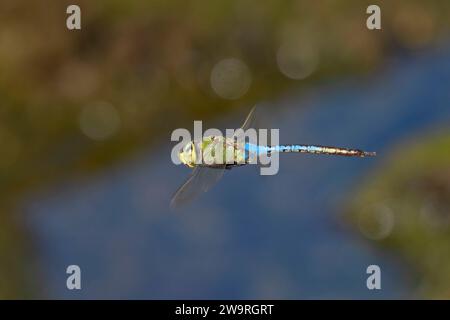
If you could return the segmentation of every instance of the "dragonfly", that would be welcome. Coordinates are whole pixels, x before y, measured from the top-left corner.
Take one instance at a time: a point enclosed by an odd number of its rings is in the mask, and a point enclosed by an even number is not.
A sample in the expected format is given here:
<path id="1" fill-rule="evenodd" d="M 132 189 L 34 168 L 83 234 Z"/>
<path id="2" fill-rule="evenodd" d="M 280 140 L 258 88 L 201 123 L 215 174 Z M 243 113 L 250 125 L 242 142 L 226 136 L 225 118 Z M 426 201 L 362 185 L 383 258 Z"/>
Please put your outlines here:
<path id="1" fill-rule="evenodd" d="M 219 136 L 209 136 L 203 137 L 201 141 L 191 141 L 184 145 L 178 155 L 180 162 L 192 169 L 192 173 L 173 195 L 170 205 L 171 208 L 178 208 L 190 202 L 205 192 L 206 192 L 221 179 L 225 171 L 234 168 L 253 163 L 255 163 L 250 160 L 262 155 L 267 156 L 273 153 L 297 153 L 320 154 L 353 157 L 373 157 L 377 153 L 353 149 L 328 146 L 299 144 L 266 146 L 256 144 L 240 139 L 239 133 L 229 137 Z M 237 132 L 243 133 L 255 125 L 255 107 L 253 107 L 246 118 L 243 124 Z M 223 151 L 219 157 L 214 154 L 218 150 Z M 201 154 L 202 161 L 197 161 Z"/>

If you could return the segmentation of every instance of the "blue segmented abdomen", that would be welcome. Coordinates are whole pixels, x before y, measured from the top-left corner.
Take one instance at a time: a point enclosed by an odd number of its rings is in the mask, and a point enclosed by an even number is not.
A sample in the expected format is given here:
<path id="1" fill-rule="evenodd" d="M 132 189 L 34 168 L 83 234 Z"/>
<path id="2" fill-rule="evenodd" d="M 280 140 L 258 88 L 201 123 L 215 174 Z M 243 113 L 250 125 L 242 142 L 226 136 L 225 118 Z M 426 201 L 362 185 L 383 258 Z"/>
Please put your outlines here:
<path id="1" fill-rule="evenodd" d="M 269 152 L 298 152 L 313 153 L 320 152 L 321 148 L 316 146 L 296 145 L 276 145 L 278 146 L 273 146 L 269 148 Z"/>
<path id="2" fill-rule="evenodd" d="M 357 149 L 352 149 L 333 147 L 322 146 L 312 145 L 287 145 L 265 146 L 260 146 L 248 143 L 246 143 L 245 146 L 246 151 L 255 153 L 260 154 L 267 154 L 275 152 L 296 152 L 303 153 L 320 154 L 324 154 L 346 156 L 355 156 L 360 157 L 371 156 L 375 156 L 375 152 L 367 152 Z"/>

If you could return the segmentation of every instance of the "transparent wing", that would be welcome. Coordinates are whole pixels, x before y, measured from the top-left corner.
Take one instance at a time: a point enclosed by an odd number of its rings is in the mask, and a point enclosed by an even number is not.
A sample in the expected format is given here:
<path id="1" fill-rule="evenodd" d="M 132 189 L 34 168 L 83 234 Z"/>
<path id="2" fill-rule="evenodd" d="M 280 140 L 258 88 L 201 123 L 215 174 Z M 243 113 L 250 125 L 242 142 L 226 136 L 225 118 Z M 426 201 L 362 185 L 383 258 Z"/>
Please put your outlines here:
<path id="1" fill-rule="evenodd" d="M 254 106 L 249 113 L 246 118 L 242 126 L 241 127 L 244 131 L 250 128 L 255 128 L 256 126 L 256 114 L 255 109 L 256 111 L 256 106 Z"/>
<path id="2" fill-rule="evenodd" d="M 207 191 L 214 185 L 218 182 L 223 175 L 225 167 L 219 167 L 211 168 L 203 166 L 199 166 L 194 168 L 192 173 L 186 181 L 176 192 L 172 198 L 170 206 L 173 208 L 177 208 L 190 202 L 203 193 Z"/>
<path id="3" fill-rule="evenodd" d="M 250 111 L 241 127 L 238 129 L 242 129 L 240 130 L 236 130 L 233 136 L 232 136 L 238 144 L 237 144 L 240 148 L 244 144 L 248 142 L 256 144 L 257 142 L 256 140 L 252 140 L 250 139 L 251 133 L 247 138 L 245 135 L 247 130 L 251 128 L 257 130 L 257 126 L 256 107 L 255 105 Z M 250 151 L 245 151 L 245 157 L 246 161 L 253 163 L 255 159 L 253 158 L 254 154 L 249 152 Z M 253 135 L 253 139 L 257 139 L 257 137 Z M 249 159 L 251 158 L 252 160 Z"/>

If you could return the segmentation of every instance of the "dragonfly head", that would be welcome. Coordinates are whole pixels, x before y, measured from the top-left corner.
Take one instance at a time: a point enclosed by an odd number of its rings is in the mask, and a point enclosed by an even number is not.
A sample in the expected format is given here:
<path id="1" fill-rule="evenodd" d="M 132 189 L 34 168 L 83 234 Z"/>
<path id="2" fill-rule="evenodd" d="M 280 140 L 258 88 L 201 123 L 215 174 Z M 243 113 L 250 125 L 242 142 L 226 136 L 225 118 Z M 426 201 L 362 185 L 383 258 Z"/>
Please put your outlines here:
<path id="1" fill-rule="evenodd" d="M 182 163 L 187 166 L 191 168 L 195 167 L 196 157 L 195 145 L 193 141 L 190 141 L 190 142 L 186 144 L 180 152 L 179 154 L 179 158 Z"/>

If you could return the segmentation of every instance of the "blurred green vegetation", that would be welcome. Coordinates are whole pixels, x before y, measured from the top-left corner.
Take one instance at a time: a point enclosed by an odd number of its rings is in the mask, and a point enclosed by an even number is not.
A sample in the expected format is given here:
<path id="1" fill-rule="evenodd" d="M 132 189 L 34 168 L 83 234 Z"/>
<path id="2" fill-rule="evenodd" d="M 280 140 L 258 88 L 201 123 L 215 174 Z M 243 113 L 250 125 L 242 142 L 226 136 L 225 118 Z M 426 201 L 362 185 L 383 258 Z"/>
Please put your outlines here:
<path id="1" fill-rule="evenodd" d="M 424 138 L 414 143 L 400 148 L 379 168 L 374 173 L 372 179 L 363 187 L 361 193 L 354 195 L 356 200 L 352 205 L 347 216 L 354 226 L 363 234 L 377 245 L 399 253 L 409 264 L 415 268 L 416 276 L 414 280 L 418 296 L 429 298 L 450 299 L 450 141 L 450 131 Z"/>
<path id="2" fill-rule="evenodd" d="M 19 257 L 27 257 L 23 232 L 19 232 L 13 217 L 22 194 L 47 186 L 57 180 L 83 176 L 120 160 L 168 135 L 173 128 L 189 125 L 191 119 L 210 117 L 274 97 L 287 90 L 300 90 L 323 79 L 345 74 L 375 71 L 386 56 L 398 50 L 414 50 L 433 45 L 448 29 L 450 22 L 450 1 L 382 1 L 382 31 L 375 32 L 365 29 L 366 9 L 371 1 L 347 0 L 307 1 L 252 1 L 246 0 L 194 1 L 87 0 L 71 1 L 45 1 L 2 0 L 0 4 L 0 167 L 0 213 L 1 255 L 0 275 L 7 275 L 8 281 L 0 286 L 0 297 L 17 297 L 24 277 L 26 264 Z M 210 71 L 219 60 L 229 57 L 238 58 L 248 66 L 252 81 L 248 92 L 237 100 L 222 99 L 210 89 Z M 277 64 L 277 51 L 283 43 L 300 44 L 313 49 L 318 66 L 306 80 L 289 79 L 281 73 Z M 65 25 L 67 5 L 77 3 L 82 9 L 82 31 L 68 31 Z M 108 106 L 95 108 L 95 114 L 89 113 L 92 105 Z M 102 132 L 96 132 L 96 127 L 104 128 Z"/>

